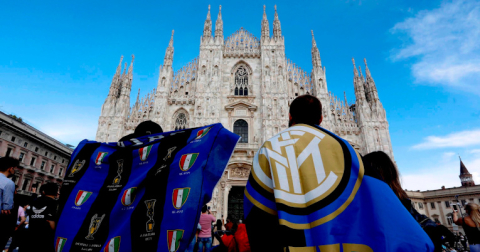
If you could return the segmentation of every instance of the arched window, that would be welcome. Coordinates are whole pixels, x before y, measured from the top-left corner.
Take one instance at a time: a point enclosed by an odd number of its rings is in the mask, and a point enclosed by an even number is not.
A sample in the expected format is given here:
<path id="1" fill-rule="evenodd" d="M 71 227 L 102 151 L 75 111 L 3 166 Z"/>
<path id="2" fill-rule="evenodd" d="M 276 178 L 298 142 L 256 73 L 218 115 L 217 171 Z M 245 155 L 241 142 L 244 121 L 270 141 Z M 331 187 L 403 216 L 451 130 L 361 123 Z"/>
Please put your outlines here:
<path id="1" fill-rule="evenodd" d="M 235 95 L 243 96 L 247 96 L 248 94 L 248 74 L 247 70 L 244 66 L 240 66 L 237 70 L 235 74 Z"/>
<path id="2" fill-rule="evenodd" d="M 248 143 L 248 123 L 244 120 L 240 119 L 236 121 L 235 121 L 233 129 L 234 133 L 240 136 L 241 138 L 239 142 L 240 143 Z"/>
<path id="3" fill-rule="evenodd" d="M 187 118 L 185 114 L 183 113 L 179 113 L 176 118 L 175 123 L 175 130 L 181 130 L 186 129 L 187 125 Z"/>

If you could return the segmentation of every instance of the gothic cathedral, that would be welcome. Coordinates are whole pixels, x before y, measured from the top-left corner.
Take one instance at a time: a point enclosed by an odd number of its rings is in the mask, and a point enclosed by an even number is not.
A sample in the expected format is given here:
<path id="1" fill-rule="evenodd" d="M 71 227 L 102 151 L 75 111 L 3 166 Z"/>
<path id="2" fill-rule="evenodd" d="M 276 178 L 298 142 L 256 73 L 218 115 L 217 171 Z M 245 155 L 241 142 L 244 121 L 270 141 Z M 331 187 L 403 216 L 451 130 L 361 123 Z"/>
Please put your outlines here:
<path id="1" fill-rule="evenodd" d="M 156 89 L 141 99 L 138 95 L 134 105 L 130 109 L 130 97 L 132 82 L 133 60 L 128 69 L 122 73 L 122 58 L 114 76 L 109 92 L 101 111 L 96 138 L 99 142 L 116 142 L 123 136 L 131 133 L 140 122 L 150 120 L 157 122 L 166 131 L 178 130 L 221 122 L 224 127 L 236 133 L 242 137 L 222 178 L 215 189 L 210 203 L 212 211 L 219 219 L 228 217 L 239 219 L 243 214 L 243 190 L 250 171 L 254 154 L 263 142 L 288 127 L 288 115 L 289 105 L 296 96 L 310 94 L 317 96 L 322 102 L 324 119 L 321 126 L 349 141 L 353 147 L 363 154 L 378 150 L 384 151 L 393 158 L 393 153 L 385 111 L 379 99 L 375 83 L 365 60 L 366 78 L 362 73 L 361 68 L 357 69 L 353 60 L 354 74 L 353 81 L 356 99 L 354 105 L 338 98 L 328 91 L 324 66 L 322 66 L 319 52 L 312 30 L 312 72 L 308 73 L 286 58 L 284 39 L 279 18 L 275 7 L 272 37 L 264 7 L 260 39 L 242 28 L 225 39 L 223 33 L 223 22 L 220 8 L 212 35 L 212 23 L 209 6 L 200 45 L 200 55 L 175 73 L 172 67 L 174 53 L 173 40 L 173 33 L 166 51 L 163 66 L 160 66 L 160 75 Z"/>

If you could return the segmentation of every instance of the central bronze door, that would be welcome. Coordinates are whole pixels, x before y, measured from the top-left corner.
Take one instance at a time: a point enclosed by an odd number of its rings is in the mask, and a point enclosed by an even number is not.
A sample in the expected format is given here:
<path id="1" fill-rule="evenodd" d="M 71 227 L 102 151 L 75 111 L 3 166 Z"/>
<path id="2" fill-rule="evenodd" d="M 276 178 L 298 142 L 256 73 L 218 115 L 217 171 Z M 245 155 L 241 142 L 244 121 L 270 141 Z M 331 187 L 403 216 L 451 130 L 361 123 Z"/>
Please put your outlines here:
<path id="1" fill-rule="evenodd" d="M 233 186 L 229 193 L 228 198 L 228 218 L 229 218 L 233 221 L 237 221 L 243 219 L 243 209 L 244 193 L 245 187 L 243 186 Z"/>

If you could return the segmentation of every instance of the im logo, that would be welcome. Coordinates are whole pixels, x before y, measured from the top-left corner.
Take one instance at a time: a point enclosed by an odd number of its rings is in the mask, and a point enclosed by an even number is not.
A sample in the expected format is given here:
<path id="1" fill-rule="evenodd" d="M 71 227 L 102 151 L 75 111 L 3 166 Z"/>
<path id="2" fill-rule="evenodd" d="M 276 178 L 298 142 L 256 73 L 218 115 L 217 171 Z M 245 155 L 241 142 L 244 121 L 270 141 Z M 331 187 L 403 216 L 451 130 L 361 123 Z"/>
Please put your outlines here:
<path id="1" fill-rule="evenodd" d="M 334 202 L 343 192 L 350 182 L 351 168 L 351 160 L 349 151 L 345 152 L 346 144 L 327 133 L 313 127 L 305 125 L 296 125 L 280 133 L 265 143 L 254 158 L 253 173 L 254 178 L 267 192 L 274 193 L 276 202 L 281 204 L 278 210 L 289 213 L 286 215 L 279 213 L 280 223 L 296 229 L 311 228 L 329 220 L 322 218 L 331 214 L 338 215 L 345 207 L 341 207 L 345 201 L 334 205 L 339 207 L 327 213 L 323 207 Z M 288 218 L 292 215 L 302 215 L 302 218 Z M 324 211 L 311 217 L 310 214 L 320 210 Z M 351 194 L 356 194 L 357 187 Z M 354 185 L 357 180 L 353 180 Z"/>

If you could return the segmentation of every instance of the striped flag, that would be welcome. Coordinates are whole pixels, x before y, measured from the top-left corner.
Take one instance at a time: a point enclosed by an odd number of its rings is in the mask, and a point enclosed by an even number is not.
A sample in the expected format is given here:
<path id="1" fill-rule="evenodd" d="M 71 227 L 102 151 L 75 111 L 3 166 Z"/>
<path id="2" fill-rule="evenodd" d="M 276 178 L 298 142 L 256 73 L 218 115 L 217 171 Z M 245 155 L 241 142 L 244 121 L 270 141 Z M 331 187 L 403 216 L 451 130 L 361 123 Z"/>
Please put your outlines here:
<path id="1" fill-rule="evenodd" d="M 76 206 L 80 206 L 86 202 L 92 194 L 92 192 L 82 191 L 84 190 L 79 190 L 76 196 L 75 200 L 75 204 Z"/>
<path id="2" fill-rule="evenodd" d="M 197 132 L 197 137 L 194 139 L 197 140 L 203 137 L 208 133 L 211 128 L 212 127 L 207 127 L 209 128 L 201 129 L 201 130 Z"/>
<path id="3" fill-rule="evenodd" d="M 121 238 L 122 237 L 118 236 L 113 238 L 105 245 L 104 252 L 118 252 L 120 247 L 120 242 Z"/>
<path id="4" fill-rule="evenodd" d="M 176 209 L 180 209 L 185 203 L 188 197 L 190 190 L 190 188 L 178 188 L 173 190 L 173 194 L 172 197 L 173 201 L 173 205 Z"/>
<path id="5" fill-rule="evenodd" d="M 171 252 L 175 252 L 178 250 L 180 243 L 180 241 L 183 236 L 183 234 L 184 230 L 169 230 L 167 231 L 168 239 L 168 251 Z"/>
<path id="6" fill-rule="evenodd" d="M 196 160 L 198 156 L 198 153 L 189 153 L 191 154 L 186 154 L 182 155 L 180 162 L 180 166 L 181 170 L 186 171 L 190 169 L 192 167 Z"/>
<path id="7" fill-rule="evenodd" d="M 106 152 L 99 152 L 97 156 L 95 161 L 96 165 L 101 165 L 102 162 L 104 158 L 108 153 Z"/>
<path id="8" fill-rule="evenodd" d="M 141 148 L 138 150 L 140 159 L 142 160 L 140 161 L 146 161 L 150 152 L 152 148 L 152 145 L 148 145 L 150 146 L 146 146 L 142 148 Z"/>
<path id="9" fill-rule="evenodd" d="M 129 206 L 134 202 L 135 198 L 135 192 L 137 188 L 135 186 L 124 191 L 121 201 L 124 206 Z"/>
<path id="10" fill-rule="evenodd" d="M 55 250 L 55 252 L 62 252 L 62 251 L 67 240 L 66 238 L 58 237 L 56 241 Z"/>

